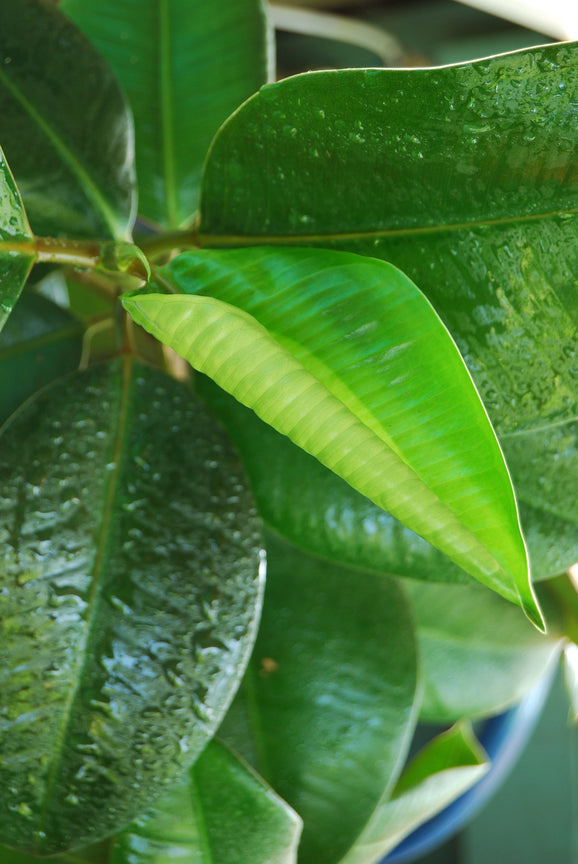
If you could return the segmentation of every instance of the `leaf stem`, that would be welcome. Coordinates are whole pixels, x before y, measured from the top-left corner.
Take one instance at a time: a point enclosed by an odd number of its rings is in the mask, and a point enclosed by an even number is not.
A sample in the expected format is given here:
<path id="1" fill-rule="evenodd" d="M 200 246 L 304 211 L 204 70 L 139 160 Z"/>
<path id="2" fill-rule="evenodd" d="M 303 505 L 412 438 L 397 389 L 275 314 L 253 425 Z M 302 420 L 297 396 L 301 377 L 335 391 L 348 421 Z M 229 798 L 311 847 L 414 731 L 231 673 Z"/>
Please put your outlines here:
<path id="1" fill-rule="evenodd" d="M 138 241 L 139 246 L 149 259 L 177 250 L 201 248 L 196 227 L 188 229 L 158 234 Z"/>
<path id="2" fill-rule="evenodd" d="M 92 270 L 101 270 L 113 274 L 124 274 L 136 277 L 144 282 L 148 281 L 149 272 L 144 258 L 139 248 L 123 241 L 107 241 L 103 242 L 44 237 L 35 237 L 28 240 L 0 241 L 0 253 L 16 253 L 33 257 L 36 263 L 52 263 Z"/>
<path id="3" fill-rule="evenodd" d="M 36 237 L 33 243 L 36 254 L 37 263 L 57 263 L 93 269 L 99 266 L 101 248 L 99 243 L 92 241 L 81 241 L 64 239 Z"/>

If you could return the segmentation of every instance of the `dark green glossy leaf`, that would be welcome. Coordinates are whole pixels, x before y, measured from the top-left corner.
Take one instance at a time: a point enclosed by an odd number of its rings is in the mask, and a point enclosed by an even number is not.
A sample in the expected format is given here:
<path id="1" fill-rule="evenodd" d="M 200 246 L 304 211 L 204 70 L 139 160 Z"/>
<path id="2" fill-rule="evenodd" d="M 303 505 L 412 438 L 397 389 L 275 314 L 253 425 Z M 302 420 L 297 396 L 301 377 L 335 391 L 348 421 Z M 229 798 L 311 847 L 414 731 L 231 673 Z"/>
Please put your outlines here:
<path id="1" fill-rule="evenodd" d="M 164 797 L 156 809 L 141 817 L 128 829 L 117 837 L 113 845 L 110 864 L 159 864 L 176 860 L 184 864 L 294 864 L 301 825 L 299 817 L 244 763 L 218 741 L 213 739 L 187 775 L 173 786 L 169 795 Z"/>
<path id="2" fill-rule="evenodd" d="M 177 861 L 181 864 L 295 864 L 301 825 L 301 820 L 250 767 L 217 739 L 213 739 L 191 769 L 172 783 L 170 789 L 152 809 L 140 816 L 126 830 L 104 842 L 49 858 L 51 864 L 162 864 Z M 38 857 L 0 846 L 1 864 L 38 864 Z"/>
<path id="3" fill-rule="evenodd" d="M 27 244 L 33 240 L 20 195 L 9 167 L 0 148 L 0 330 L 3 327 L 25 283 L 35 258 L 35 250 L 27 251 Z"/>
<path id="4" fill-rule="evenodd" d="M 407 580 L 404 587 L 408 595 L 416 627 L 423 691 L 420 719 L 430 722 L 453 722 L 462 717 L 487 716 L 501 712 L 521 700 L 556 661 L 561 649 L 561 631 L 551 616 L 551 632 L 547 635 L 541 634 L 500 597 L 479 585 L 436 585 Z"/>
<path id="5" fill-rule="evenodd" d="M 159 280 L 188 295 L 135 294 L 124 301 L 134 319 L 281 432 L 444 553 L 478 579 L 521 606 L 539 627 L 540 617 L 528 578 L 528 564 L 511 483 L 495 435 L 458 351 L 427 300 L 402 273 L 378 260 L 327 250 L 253 248 L 240 250 L 187 252 L 159 271 Z"/>
<path id="6" fill-rule="evenodd" d="M 534 566 L 537 574 L 546 573 L 550 576 L 565 570 L 578 560 L 578 423 L 575 418 L 567 422 L 551 423 L 535 429 L 502 435 L 501 442 L 514 482 L 517 497 L 521 504 L 522 523 L 530 547 L 536 549 Z"/>
<path id="7" fill-rule="evenodd" d="M 0 111 L 2 118 L 2 144 L 21 192 L 33 231 L 37 234 L 75 237 L 129 239 L 134 217 L 133 131 L 130 114 L 112 72 L 84 37 L 49 0 L 2 0 L 0 7 L 0 31 L 2 35 L 0 54 Z"/>
<path id="8" fill-rule="evenodd" d="M 398 778 L 413 730 L 416 675 L 412 624 L 402 592 L 395 581 L 322 562 L 269 537 L 267 587 L 261 627 L 250 664 L 242 686 L 219 733 L 250 760 L 283 798 L 300 814 L 304 822 L 299 861 L 319 864 L 340 860 L 365 825 L 380 798 Z"/>
<path id="9" fill-rule="evenodd" d="M 25 405 L 4 429 L 0 450 L 2 555 L 0 577 L 1 630 L 0 775 L 0 835 L 6 844 L 47 854 L 95 841 L 121 828 L 152 803 L 174 776 L 195 758 L 215 730 L 237 686 L 254 637 L 261 587 L 258 525 L 242 472 L 227 440 L 214 421 L 180 384 L 127 358 L 57 382 Z"/>
<path id="10" fill-rule="evenodd" d="M 420 287 L 448 326 L 474 378 L 499 437 L 573 419 L 578 415 L 577 357 L 578 170 L 575 104 L 578 84 L 577 44 L 552 45 L 441 69 L 342 71 L 299 76 L 264 89 L 224 125 L 212 148 L 205 175 L 200 240 L 207 245 L 314 243 L 349 249 L 393 262 Z M 575 530 L 550 518 L 557 504 L 549 498 L 547 511 L 527 512 L 523 518 L 539 538 L 548 530 L 550 547 L 575 545 Z M 556 570 L 556 554 L 543 554 L 544 567 Z M 567 475 L 564 488 L 575 489 L 574 479 Z"/>
<path id="11" fill-rule="evenodd" d="M 109 864 L 110 847 L 109 840 L 104 842 L 75 850 L 71 853 L 53 856 L 47 859 L 36 856 L 0 845 L 0 859 L 3 864 L 39 864 L 43 861 L 47 861 L 51 864 Z"/>
<path id="12" fill-rule="evenodd" d="M 0 337 L 0 425 L 26 399 L 39 389 L 53 380 L 78 368 L 82 345 L 82 326 L 70 314 L 42 296 L 25 292 L 21 298 Z"/>
<path id="13" fill-rule="evenodd" d="M 486 773 L 489 767 L 487 757 L 468 724 L 464 723 L 452 728 L 431 741 L 417 754 L 401 776 L 391 796 L 383 801 L 349 853 L 343 858 L 340 864 L 374 864 L 392 850 L 413 830 L 440 811 L 468 789 Z"/>
<path id="14" fill-rule="evenodd" d="M 139 212 L 144 217 L 166 227 L 178 227 L 197 211 L 202 167 L 213 136 L 226 118 L 267 80 L 269 42 L 262 0 L 170 0 L 61 0 L 60 6 L 86 33 L 114 69 L 128 96 L 135 116 L 137 174 L 139 181 Z"/>

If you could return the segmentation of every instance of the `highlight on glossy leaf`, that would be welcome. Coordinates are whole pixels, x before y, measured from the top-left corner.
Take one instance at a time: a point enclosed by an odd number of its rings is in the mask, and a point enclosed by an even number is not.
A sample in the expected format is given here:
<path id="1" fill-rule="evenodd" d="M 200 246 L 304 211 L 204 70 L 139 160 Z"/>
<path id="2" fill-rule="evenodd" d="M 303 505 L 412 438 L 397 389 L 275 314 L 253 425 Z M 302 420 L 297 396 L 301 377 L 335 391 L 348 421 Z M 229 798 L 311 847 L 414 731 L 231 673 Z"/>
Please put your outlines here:
<path id="1" fill-rule="evenodd" d="M 132 117 L 126 100 L 111 69 L 80 32 L 53 3 L 40 0 L 2 0 L 0 7 L 0 112 L 2 116 L 2 143 L 20 189 L 32 228 L 37 235 L 92 239 L 97 238 L 129 240 L 136 213 L 135 181 L 133 156 L 134 140 Z"/>
<path id="2" fill-rule="evenodd" d="M 521 605 L 535 625 L 543 626 L 529 579 L 527 557 L 512 486 L 497 440 L 468 372 L 450 336 L 426 298 L 404 274 L 385 262 L 346 253 L 323 250 L 258 248 L 184 253 L 160 271 L 160 279 L 180 295 L 131 294 L 123 302 L 135 320 L 277 429 L 488 586 Z"/>
<path id="3" fill-rule="evenodd" d="M 0 148 L 0 329 L 3 327 L 25 283 L 36 256 L 33 248 L 29 245 L 33 239 L 19 191 L 3 153 Z"/>

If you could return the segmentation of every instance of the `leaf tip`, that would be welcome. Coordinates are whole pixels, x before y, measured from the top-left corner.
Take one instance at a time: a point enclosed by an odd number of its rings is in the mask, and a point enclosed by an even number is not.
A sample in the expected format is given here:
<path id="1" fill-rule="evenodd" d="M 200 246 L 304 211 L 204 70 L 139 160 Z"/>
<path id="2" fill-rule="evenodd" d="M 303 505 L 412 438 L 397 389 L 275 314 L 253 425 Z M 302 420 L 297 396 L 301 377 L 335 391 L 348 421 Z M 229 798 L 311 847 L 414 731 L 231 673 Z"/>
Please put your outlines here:
<path id="1" fill-rule="evenodd" d="M 527 597 L 521 597 L 520 599 L 523 611 L 529 620 L 538 630 L 544 634 L 546 634 L 547 630 L 543 615 L 532 588 L 530 587 L 530 591 Z"/>

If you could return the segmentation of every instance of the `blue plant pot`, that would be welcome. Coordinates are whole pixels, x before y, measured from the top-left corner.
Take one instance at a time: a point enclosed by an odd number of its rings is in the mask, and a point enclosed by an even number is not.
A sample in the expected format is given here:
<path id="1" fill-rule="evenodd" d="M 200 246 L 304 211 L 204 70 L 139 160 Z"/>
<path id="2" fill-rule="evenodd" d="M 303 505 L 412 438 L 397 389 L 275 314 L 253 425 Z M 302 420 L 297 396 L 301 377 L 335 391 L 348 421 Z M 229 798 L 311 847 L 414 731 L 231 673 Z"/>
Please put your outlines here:
<path id="1" fill-rule="evenodd" d="M 484 721 L 476 731 L 479 739 L 491 760 L 491 767 L 481 780 L 446 808 L 416 829 L 382 860 L 381 864 L 405 864 L 431 852 L 463 828 L 476 814 L 506 777 L 523 750 L 541 713 L 552 682 L 553 674 L 547 674 L 522 702 L 508 711 Z"/>

